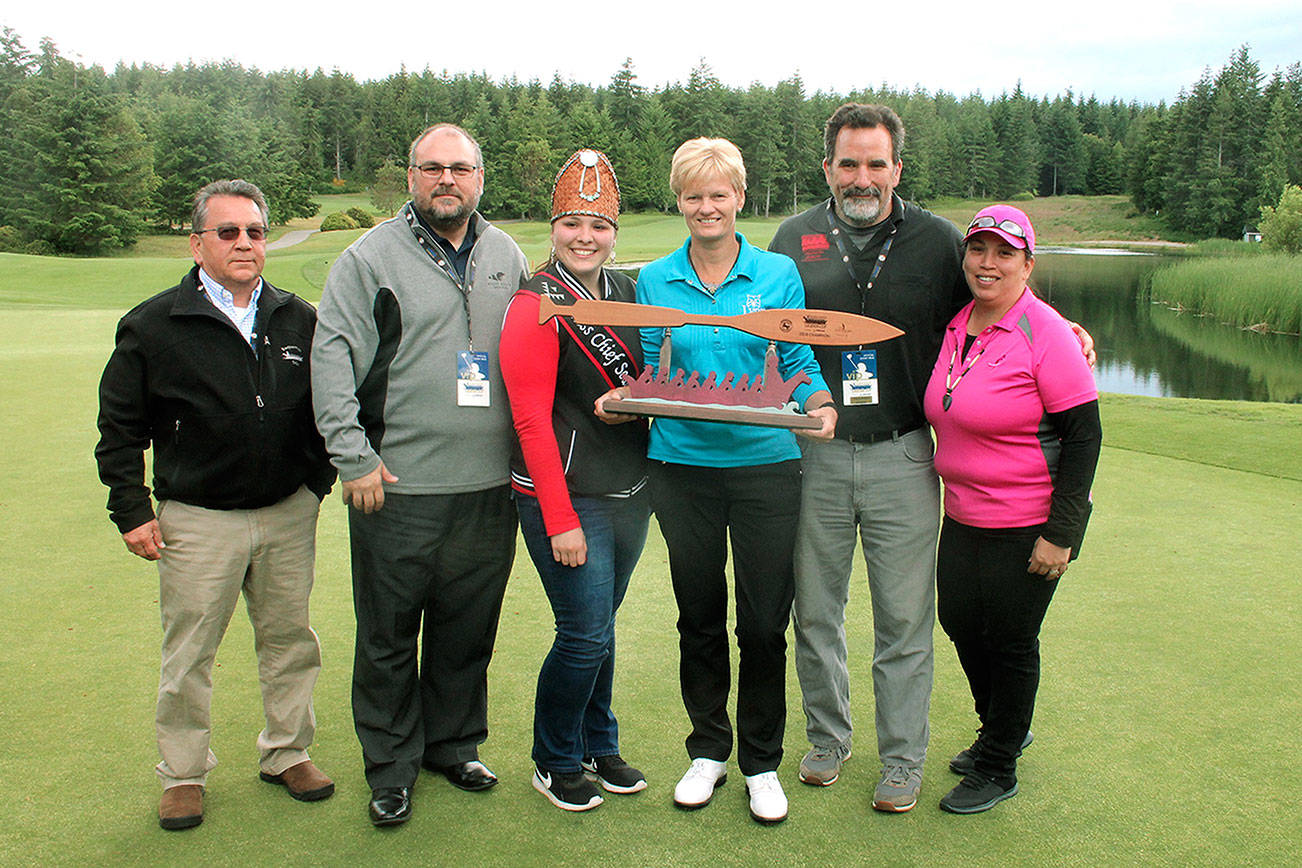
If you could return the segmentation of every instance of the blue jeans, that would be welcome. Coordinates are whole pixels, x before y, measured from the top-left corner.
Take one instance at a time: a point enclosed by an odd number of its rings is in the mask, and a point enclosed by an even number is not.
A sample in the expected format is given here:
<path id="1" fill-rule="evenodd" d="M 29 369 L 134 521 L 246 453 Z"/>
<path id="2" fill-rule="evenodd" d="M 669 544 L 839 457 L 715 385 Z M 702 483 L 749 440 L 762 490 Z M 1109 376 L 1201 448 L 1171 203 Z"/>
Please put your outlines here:
<path id="1" fill-rule="evenodd" d="M 535 704 L 533 760 L 543 769 L 558 772 L 579 772 L 581 758 L 618 754 L 618 725 L 611 706 L 615 653 L 615 617 L 645 542 L 649 521 L 649 500 L 644 492 L 630 498 L 572 497 L 588 547 L 586 563 L 569 568 L 555 561 L 536 497 L 516 495 L 522 535 L 554 612 L 556 636 L 539 672 Z"/>

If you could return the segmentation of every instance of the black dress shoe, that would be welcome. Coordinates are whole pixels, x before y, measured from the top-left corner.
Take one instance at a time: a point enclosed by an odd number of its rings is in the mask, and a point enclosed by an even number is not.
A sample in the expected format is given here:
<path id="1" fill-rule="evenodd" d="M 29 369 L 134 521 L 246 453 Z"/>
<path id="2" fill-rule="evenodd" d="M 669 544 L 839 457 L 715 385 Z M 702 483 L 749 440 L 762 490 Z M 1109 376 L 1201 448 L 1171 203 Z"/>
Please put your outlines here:
<path id="1" fill-rule="evenodd" d="M 486 790 L 492 787 L 498 782 L 498 778 L 481 762 L 476 760 L 455 764 L 437 769 L 455 786 L 466 791 L 479 791 Z"/>
<path id="2" fill-rule="evenodd" d="M 377 827 L 382 826 L 396 825 L 406 822 L 411 815 L 410 787 L 386 787 L 373 789 L 369 809 L 371 822 Z"/>

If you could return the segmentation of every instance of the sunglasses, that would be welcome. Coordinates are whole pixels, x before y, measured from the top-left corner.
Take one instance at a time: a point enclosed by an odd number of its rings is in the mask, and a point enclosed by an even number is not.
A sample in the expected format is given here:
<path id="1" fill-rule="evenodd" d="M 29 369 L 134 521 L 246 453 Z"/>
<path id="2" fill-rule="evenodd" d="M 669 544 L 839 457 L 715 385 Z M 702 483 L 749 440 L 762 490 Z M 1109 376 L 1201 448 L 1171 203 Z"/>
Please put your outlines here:
<path id="1" fill-rule="evenodd" d="M 264 240 L 268 231 L 266 227 L 256 225 L 244 227 L 225 225 L 223 226 L 201 230 L 197 230 L 194 234 L 201 234 L 209 232 L 215 232 L 220 240 L 227 242 L 236 241 L 242 232 L 246 234 L 250 241 L 257 242 Z"/>
<path id="2" fill-rule="evenodd" d="M 971 234 L 974 230 L 996 228 L 1027 242 L 1029 252 L 1030 243 L 1025 228 L 1011 219 L 1005 219 L 997 222 L 993 216 L 978 216 L 969 226 L 967 234 Z"/>

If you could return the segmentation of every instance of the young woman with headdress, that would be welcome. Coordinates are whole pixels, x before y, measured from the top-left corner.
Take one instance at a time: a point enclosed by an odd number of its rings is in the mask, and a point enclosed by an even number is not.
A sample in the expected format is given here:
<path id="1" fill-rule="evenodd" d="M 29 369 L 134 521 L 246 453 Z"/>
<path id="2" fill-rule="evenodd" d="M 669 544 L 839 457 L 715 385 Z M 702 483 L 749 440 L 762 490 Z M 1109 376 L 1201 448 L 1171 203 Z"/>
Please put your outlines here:
<path id="1" fill-rule="evenodd" d="M 507 309 L 501 339 L 501 364 L 519 444 L 511 466 L 522 533 L 554 612 L 556 634 L 538 677 L 534 721 L 534 787 L 560 809 L 586 811 L 603 803 L 600 791 L 631 793 L 646 788 L 645 776 L 620 758 L 617 722 L 611 706 L 615 651 L 615 617 L 646 538 L 650 500 L 645 492 L 647 425 L 639 419 L 613 425 L 594 416 L 594 399 L 640 373 L 642 358 L 637 328 L 580 325 L 561 316 L 539 324 L 540 298 L 634 301 L 634 281 L 604 267 L 613 253 L 620 206 L 619 185 L 608 158 L 598 151 L 582 149 L 570 157 L 557 175 L 552 198 L 551 257 L 515 295 Z"/>

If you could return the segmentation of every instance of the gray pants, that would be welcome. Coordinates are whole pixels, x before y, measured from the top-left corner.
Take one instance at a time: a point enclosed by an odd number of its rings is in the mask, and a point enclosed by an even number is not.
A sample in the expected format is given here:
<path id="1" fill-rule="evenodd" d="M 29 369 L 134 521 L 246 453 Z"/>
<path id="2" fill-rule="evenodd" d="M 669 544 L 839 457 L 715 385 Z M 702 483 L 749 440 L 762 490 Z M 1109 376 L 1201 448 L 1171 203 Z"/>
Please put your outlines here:
<path id="1" fill-rule="evenodd" d="M 929 429 L 924 428 L 868 446 L 838 439 L 828 443 L 802 440 L 804 484 L 795 555 L 795 655 L 810 743 L 823 747 L 850 747 L 852 731 L 844 617 L 857 528 L 862 541 L 873 611 L 874 639 L 873 673 L 878 751 L 882 764 L 921 768 L 928 740 L 928 713 L 933 674 L 933 631 L 935 616 L 935 558 L 939 523 L 940 489 L 932 458 L 934 452 Z"/>

